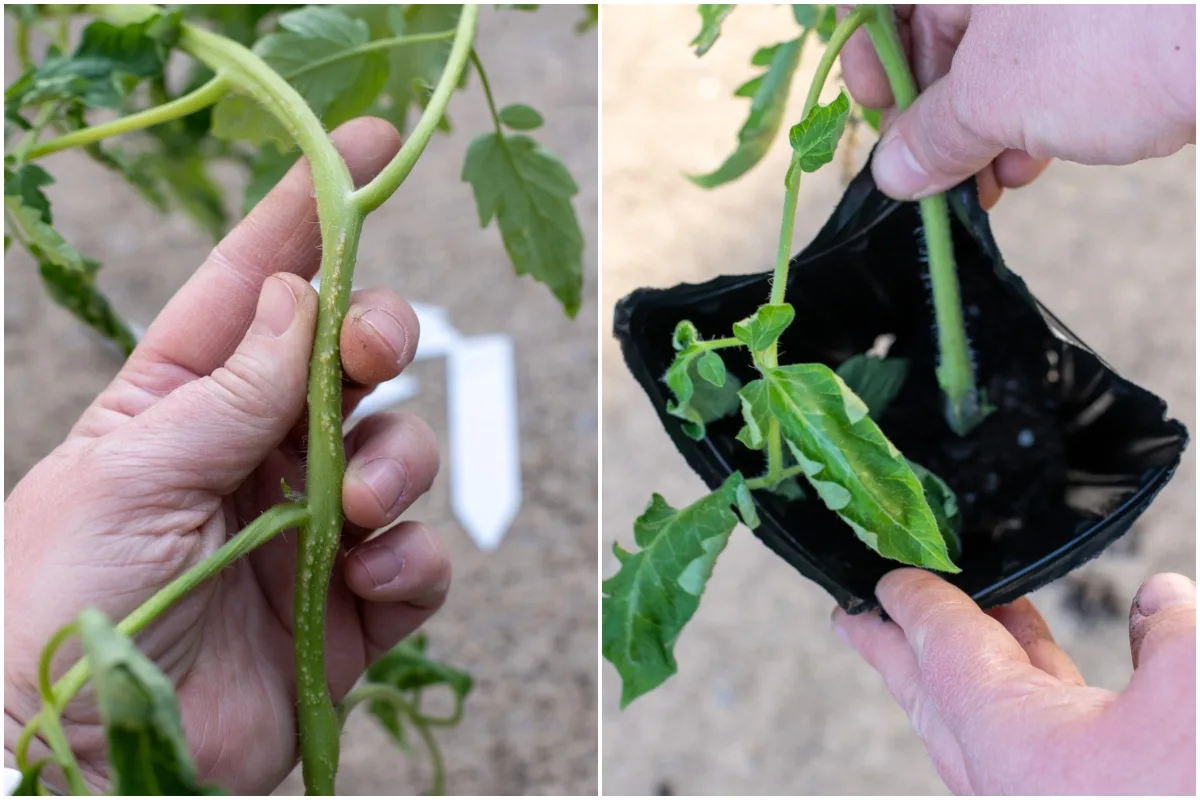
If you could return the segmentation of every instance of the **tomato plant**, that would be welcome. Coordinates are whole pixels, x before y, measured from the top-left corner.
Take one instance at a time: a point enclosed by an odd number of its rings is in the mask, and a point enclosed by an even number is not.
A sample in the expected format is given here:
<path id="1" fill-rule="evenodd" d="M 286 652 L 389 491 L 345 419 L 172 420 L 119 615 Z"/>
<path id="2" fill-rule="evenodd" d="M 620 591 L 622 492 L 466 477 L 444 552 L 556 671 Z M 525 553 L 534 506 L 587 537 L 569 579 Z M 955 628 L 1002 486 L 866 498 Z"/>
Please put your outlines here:
<path id="1" fill-rule="evenodd" d="M 864 26 L 883 65 L 900 110 L 907 107 L 917 95 L 890 6 L 859 5 L 837 23 L 833 6 L 792 6 L 801 33 L 794 39 L 758 50 L 751 63 L 766 70 L 736 91 L 752 102 L 735 151 L 716 171 L 691 180 L 708 189 L 741 177 L 763 157 L 781 125 L 788 92 L 805 40 L 814 35 L 826 43 L 798 123 L 787 132 L 792 154 L 784 180 L 783 217 L 770 295 L 751 316 L 733 324 L 730 331 L 702 332 L 688 319 L 677 323 L 672 341 L 676 356 L 663 378 L 673 396 L 665 411 L 682 420 L 685 435 L 703 440 L 707 423 L 740 413 L 745 423 L 737 438 L 743 446 L 764 453 L 762 474 L 746 476 L 734 471 L 715 492 L 680 510 L 655 495 L 635 525 L 636 553 L 615 548 L 621 569 L 604 583 L 602 650 L 623 677 L 622 706 L 658 686 L 677 670 L 673 645 L 695 611 L 716 562 L 740 518 L 752 530 L 760 524 L 752 492 L 767 491 L 795 499 L 812 490 L 868 548 L 893 561 L 951 573 L 958 573 L 957 499 L 942 478 L 904 458 L 875 422 L 905 379 L 907 363 L 862 352 L 835 370 L 821 363 L 782 364 L 779 337 L 795 320 L 795 308 L 785 300 L 800 177 L 831 163 L 851 112 L 850 100 L 844 92 L 826 106 L 817 101 L 842 47 L 856 30 Z M 940 353 L 937 375 L 949 427 L 961 437 L 978 425 L 989 411 L 978 393 L 963 317 L 945 196 L 938 195 L 920 201 Z M 693 42 L 700 56 L 718 39 L 721 24 L 735 6 L 699 6 L 703 29 Z M 728 371 L 721 352 L 747 351 L 758 378 L 743 385 Z"/>
<path id="2" fill-rule="evenodd" d="M 578 188 L 563 162 L 530 134 L 543 124 L 541 113 L 524 104 L 499 105 L 475 47 L 479 11 L 476 5 L 234 5 L 166 7 L 142 5 L 7 6 L 15 21 L 15 49 L 22 71 L 5 92 L 5 248 L 15 242 L 33 256 L 50 297 L 128 354 L 137 338 L 95 284 L 99 263 L 80 252 L 56 229 L 46 188 L 55 181 L 38 159 L 75 147 L 124 177 L 155 208 L 183 210 L 216 239 L 227 227 L 224 192 L 209 170 L 217 160 L 241 164 L 250 175 L 242 206 L 249 210 L 302 155 L 312 170 L 322 243 L 320 309 L 309 376 L 306 493 L 268 510 L 212 554 L 115 625 L 90 608 L 46 644 L 38 676 L 43 710 L 23 729 L 16 751 L 24 795 L 46 792 L 39 775 L 48 762 L 29 763 L 28 744 L 40 733 L 74 795 L 87 791 L 59 722 L 60 713 L 90 678 L 107 735 L 113 791 L 120 794 L 212 794 L 220 790 L 197 785 L 171 684 L 129 639 L 203 581 L 285 529 L 299 529 L 294 627 L 300 750 L 307 793 L 333 794 L 342 725 L 350 710 L 363 703 L 402 745 L 414 734 L 424 742 L 435 765 L 435 792 L 444 789 L 435 728 L 458 723 L 472 681 L 468 674 L 427 657 L 423 638 L 403 642 L 368 670 L 366 681 L 335 708 L 327 689 L 324 646 L 326 594 L 342 531 L 343 436 L 339 332 L 350 303 L 356 253 L 364 219 L 399 189 L 436 131 L 451 131 L 446 107 L 474 70 L 483 89 L 495 129 L 472 139 L 461 175 L 474 194 L 480 225 L 495 222 L 515 271 L 545 283 L 572 318 L 581 304 L 583 238 L 572 199 Z M 372 181 L 357 190 L 327 131 L 365 112 L 385 117 L 406 135 L 399 153 Z M 49 665 L 58 647 L 70 636 L 79 636 L 86 656 L 54 683 Z M 448 717 L 430 717 L 420 708 L 423 690 L 448 686 L 456 708 Z M 167 69 L 175 53 L 189 58 L 182 83 Z M 34 30 L 51 41 L 39 60 L 33 52 Z M 576 31 L 594 26 L 597 6 L 589 5 Z M 114 111 L 117 118 L 89 125 L 89 116 Z M 71 22 L 89 20 L 72 46 Z"/>

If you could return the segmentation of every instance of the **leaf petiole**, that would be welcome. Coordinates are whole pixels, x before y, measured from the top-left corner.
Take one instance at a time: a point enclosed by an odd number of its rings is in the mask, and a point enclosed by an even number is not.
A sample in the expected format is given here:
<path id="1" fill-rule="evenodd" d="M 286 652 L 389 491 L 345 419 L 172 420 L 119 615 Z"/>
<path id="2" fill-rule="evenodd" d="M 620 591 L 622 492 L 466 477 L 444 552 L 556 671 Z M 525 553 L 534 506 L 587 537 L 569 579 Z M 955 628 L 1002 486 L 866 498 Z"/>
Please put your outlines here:
<path id="1" fill-rule="evenodd" d="M 63 771 L 71 794 L 77 796 L 90 794 L 77 762 L 60 724 L 54 689 L 51 683 L 51 665 L 54 655 L 65 640 L 78 632 L 78 625 L 73 622 L 62 627 L 52 635 L 43 649 L 38 666 L 38 691 L 43 702 L 42 729 L 47 743 L 53 752 L 55 761 Z"/>
<path id="2" fill-rule="evenodd" d="M 394 193 L 410 172 L 439 125 L 451 97 L 460 81 L 473 45 L 478 15 L 478 5 L 463 5 L 451 50 L 438 83 L 417 124 L 395 157 L 371 182 L 351 194 L 350 201 L 353 208 L 362 216 L 376 209 Z"/>
<path id="3" fill-rule="evenodd" d="M 451 716 L 443 718 L 427 717 L 421 713 L 415 699 L 411 699 L 396 687 L 380 683 L 365 683 L 352 690 L 338 707 L 339 719 L 344 723 L 353 709 L 365 702 L 374 701 L 387 703 L 406 718 L 418 732 L 429 753 L 434 775 L 430 795 L 445 795 L 445 767 L 440 748 L 430 728 L 456 725 L 460 721 L 463 707 L 463 697 L 455 692 L 455 709 Z"/>
<path id="4" fill-rule="evenodd" d="M 291 503 L 284 503 L 271 508 L 230 539 L 216 551 L 152 596 L 117 625 L 117 631 L 131 637 L 143 629 L 160 614 L 196 587 L 221 570 L 281 532 L 305 523 L 310 515 L 305 507 Z M 60 713 L 82 687 L 88 678 L 89 671 L 86 661 L 80 660 L 53 685 L 54 711 Z M 28 748 L 39 727 L 43 722 L 43 714 L 39 713 L 28 722 L 18 738 L 15 749 L 16 762 L 23 771 L 28 765 Z"/>
<path id="5" fill-rule="evenodd" d="M 214 104 L 227 94 L 230 88 L 225 78 L 218 74 L 196 90 L 166 103 L 108 122 L 74 131 L 45 143 L 34 146 L 28 151 L 28 159 L 33 160 L 70 148 L 87 145 L 114 136 L 166 123 L 189 115 Z"/>

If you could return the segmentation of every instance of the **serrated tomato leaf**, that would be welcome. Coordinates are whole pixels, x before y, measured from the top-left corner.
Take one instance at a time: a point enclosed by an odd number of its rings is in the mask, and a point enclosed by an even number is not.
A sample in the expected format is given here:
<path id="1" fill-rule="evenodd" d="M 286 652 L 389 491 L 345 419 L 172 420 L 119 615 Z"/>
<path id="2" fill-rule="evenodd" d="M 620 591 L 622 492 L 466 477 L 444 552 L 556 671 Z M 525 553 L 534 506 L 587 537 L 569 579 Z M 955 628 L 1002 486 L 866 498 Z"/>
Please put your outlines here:
<path id="1" fill-rule="evenodd" d="M 367 21 L 350 17 L 340 9 L 322 6 L 307 6 L 281 15 L 278 30 L 263 37 L 253 47 L 254 52 L 293 86 L 327 127 L 333 128 L 359 115 L 372 105 L 388 78 L 388 60 L 384 52 L 362 50 L 371 38 Z M 244 96 L 234 95 L 222 99 L 214 110 L 214 134 L 222 138 L 247 140 L 257 146 L 272 140 L 290 150 L 291 138 L 271 114 Z"/>
<path id="2" fill-rule="evenodd" d="M 403 133 L 407 131 L 411 109 L 421 112 L 427 104 L 429 93 L 421 87 L 435 85 L 443 71 L 451 48 L 451 41 L 445 40 L 389 48 L 387 54 L 389 75 L 383 89 L 389 101 L 377 110 Z M 386 16 L 391 36 L 406 36 L 435 33 L 455 29 L 462 9 L 460 4 L 409 4 L 386 6 Z M 452 128 L 448 117 L 444 116 L 438 128 L 448 133 Z M 469 64 L 458 87 L 465 86 Z"/>
<path id="3" fill-rule="evenodd" d="M 937 475 L 915 462 L 909 461 L 909 465 L 921 484 L 936 521 L 951 560 L 957 560 L 962 552 L 961 534 L 962 520 L 956 496 L 952 489 Z"/>
<path id="4" fill-rule="evenodd" d="M 769 349 L 794 319 L 795 314 L 792 305 L 785 304 L 769 304 L 761 306 L 750 317 L 733 324 L 733 331 L 735 338 L 747 345 L 754 353 L 760 354 Z"/>
<path id="5" fill-rule="evenodd" d="M 799 63 L 803 38 L 798 38 L 763 50 L 756 54 L 755 62 L 767 66 L 766 72 L 743 85 L 735 92 L 736 96 L 751 97 L 751 108 L 747 120 L 739 131 L 737 148 L 718 169 L 709 174 L 688 176 L 690 180 L 703 188 L 712 188 L 735 180 L 755 166 L 767 152 L 781 125 L 793 76 Z"/>
<path id="6" fill-rule="evenodd" d="M 43 103 L 48 101 L 77 102 L 89 108 L 120 108 L 123 100 L 141 80 L 161 76 L 167 55 L 178 37 L 181 14 L 176 11 L 166 14 L 155 14 L 138 23 L 120 26 L 101 20 L 90 23 L 84 30 L 79 44 L 73 53 L 66 55 L 53 48 L 41 66 L 27 72 L 6 90 L 4 103 L 19 106 Z"/>
<path id="7" fill-rule="evenodd" d="M 697 9 L 701 19 L 701 30 L 691 42 L 691 46 L 695 47 L 695 56 L 702 56 L 709 50 L 720 36 L 721 26 L 725 18 L 736 8 L 736 4 L 699 4 Z"/>
<path id="8" fill-rule="evenodd" d="M 6 219 L 13 227 L 12 233 L 26 248 L 38 264 L 40 273 L 49 296 L 98 333 L 114 342 L 128 356 L 136 345 L 136 339 L 125 322 L 112 308 L 107 300 L 95 286 L 94 277 L 100 265 L 96 261 L 82 257 L 57 231 L 43 220 L 42 212 L 23 203 L 20 196 L 5 194 Z"/>
<path id="9" fill-rule="evenodd" d="M 814 172 L 831 161 L 844 129 L 850 108 L 850 100 L 844 90 L 839 92 L 838 97 L 827 105 L 815 104 L 805 119 L 790 129 L 789 140 L 794 152 L 793 163 L 803 172 Z"/>
<path id="10" fill-rule="evenodd" d="M 17 196 L 26 207 L 37 211 L 42 221 L 48 224 L 53 224 L 49 200 L 40 188 L 54 183 L 53 177 L 40 166 L 32 163 L 23 164 L 14 170 L 6 164 L 4 171 L 4 194 Z"/>
<path id="11" fill-rule="evenodd" d="M 613 547 L 621 569 L 602 583 L 602 653 L 616 668 L 622 677 L 622 707 L 666 681 L 677 669 L 673 651 L 681 631 L 694 614 L 718 556 L 723 551 L 738 520 L 731 508 L 736 507 L 753 516 L 753 504 L 740 473 L 733 473 L 719 489 L 683 509 L 674 509 L 657 493 L 634 525 L 637 552 L 627 552 L 618 545 Z M 747 524 L 758 523 L 755 515 Z"/>
<path id="12" fill-rule="evenodd" d="M 908 359 L 898 358 L 882 358 L 868 354 L 856 354 L 838 366 L 836 371 L 838 375 L 855 394 L 866 404 L 873 419 L 879 420 L 887 407 L 899 392 L 903 386 L 908 374 Z"/>
<path id="13" fill-rule="evenodd" d="M 183 731 L 175 691 L 171 681 L 98 611 L 86 608 L 79 616 L 79 630 L 95 693 L 95 700 L 106 735 L 112 790 L 117 795 L 166 795 L 185 796 L 225 794 L 221 790 L 199 785 Z"/>
<path id="14" fill-rule="evenodd" d="M 664 381 L 675 397 L 667 402 L 666 411 L 683 421 L 682 429 L 688 437 L 699 441 L 704 438 L 706 423 L 734 414 L 741 404 L 736 392 L 741 388 L 741 381 L 727 372 L 723 361 L 717 353 L 704 345 L 698 331 L 691 322 L 684 320 L 677 324 L 672 343 L 677 354 L 664 376 Z"/>
<path id="15" fill-rule="evenodd" d="M 493 218 L 497 220 L 503 242 L 517 274 L 528 274 L 547 285 L 563 305 L 568 316 L 574 317 L 581 304 L 583 235 L 571 200 L 579 190 L 563 161 L 526 134 L 505 135 L 490 133 L 476 137 L 468 148 L 461 178 L 472 185 L 481 226 L 486 227 Z"/>
<path id="16" fill-rule="evenodd" d="M 763 369 L 763 377 L 746 385 L 740 393 L 746 426 L 754 441 L 762 441 L 771 421 L 775 421 L 803 473 L 823 502 L 849 525 L 863 542 L 882 556 L 911 565 L 947 572 L 960 572 L 952 562 L 921 484 L 902 455 L 869 417 L 866 406 L 831 369 L 821 364 L 805 364 Z"/>

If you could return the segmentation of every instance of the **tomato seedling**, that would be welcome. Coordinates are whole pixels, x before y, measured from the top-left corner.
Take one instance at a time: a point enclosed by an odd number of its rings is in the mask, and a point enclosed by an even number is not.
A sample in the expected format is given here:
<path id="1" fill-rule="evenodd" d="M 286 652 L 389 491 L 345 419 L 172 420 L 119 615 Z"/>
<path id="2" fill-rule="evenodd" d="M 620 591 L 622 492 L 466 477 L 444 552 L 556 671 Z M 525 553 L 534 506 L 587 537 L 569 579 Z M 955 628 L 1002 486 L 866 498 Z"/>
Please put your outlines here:
<path id="1" fill-rule="evenodd" d="M 217 239 L 227 225 L 223 192 L 208 170 L 217 159 L 243 164 L 251 173 L 243 207 L 251 208 L 302 154 L 311 166 L 321 233 L 320 310 L 310 370 L 306 493 L 272 508 L 114 627 L 95 610 L 86 610 L 47 645 L 40 666 L 43 711 L 24 728 L 16 752 L 26 794 L 44 793 L 39 774 L 47 762 L 29 763 L 28 746 L 40 731 L 74 794 L 87 791 L 58 721 L 62 710 L 91 676 L 108 737 L 113 790 L 125 794 L 201 794 L 215 791 L 196 784 L 171 683 L 130 643 L 130 638 L 201 582 L 283 530 L 299 529 L 294 628 L 300 746 L 307 793 L 333 794 L 342 724 L 350 709 L 364 702 L 400 744 L 411 729 L 425 742 L 435 765 L 435 792 L 444 789 L 442 763 L 432 729 L 458 722 L 471 676 L 426 657 L 423 639 L 402 643 L 368 671 L 368 679 L 335 708 L 327 689 L 324 640 L 326 595 L 342 532 L 343 436 L 339 332 L 350 303 L 356 253 L 364 220 L 399 188 L 437 130 L 448 131 L 447 105 L 475 68 L 495 127 L 472 140 L 461 175 L 473 190 L 481 227 L 495 220 L 515 271 L 546 283 L 572 318 L 581 303 L 583 237 L 571 198 L 579 191 L 564 163 L 528 133 L 542 126 L 542 115 L 527 105 L 498 106 L 474 45 L 479 11 L 476 5 L 273 6 L 249 5 L 170 7 L 139 5 L 59 6 L 7 6 L 15 18 L 15 46 L 22 73 L 5 91 L 5 247 L 16 241 L 33 256 L 50 296 L 128 354 L 136 338 L 94 283 L 99 264 L 77 251 L 55 227 L 44 188 L 54 180 L 36 161 L 49 154 L 77 147 L 126 178 L 156 208 L 184 210 Z M 373 180 L 357 190 L 327 131 L 365 112 L 387 117 L 406 135 L 403 147 Z M 56 648 L 71 634 L 81 637 L 86 656 L 52 685 L 49 665 Z M 426 716 L 419 703 L 424 688 L 449 686 L 457 709 L 447 718 Z M 174 90 L 165 67 L 175 51 L 192 58 L 185 84 Z M 38 29 L 51 41 L 40 63 L 34 63 L 30 33 Z M 79 16 L 95 16 L 72 49 L 68 25 Z M 118 111 L 117 119 L 88 126 L 86 116 L 96 108 Z M 596 24 L 596 5 L 587 5 L 578 33 Z M 105 141 L 120 134 L 129 149 Z"/>
<path id="2" fill-rule="evenodd" d="M 864 353 L 848 360 L 836 371 L 823 364 L 781 364 L 780 337 L 794 321 L 796 311 L 785 299 L 801 175 L 831 163 L 852 109 L 844 91 L 827 106 L 817 101 L 842 47 L 856 30 L 864 25 L 885 70 L 899 109 L 905 109 L 917 96 L 890 6 L 859 6 L 838 23 L 832 6 L 792 6 L 801 34 L 795 39 L 758 50 L 751 63 L 767 70 L 735 92 L 751 99 L 751 110 L 735 151 L 716 171 L 691 180 L 708 189 L 739 178 L 762 158 L 781 125 L 790 84 L 804 41 L 813 34 L 826 43 L 798 123 L 787 132 L 793 155 L 786 173 L 781 233 L 770 295 L 755 313 L 724 331 L 701 331 L 687 319 L 676 325 L 672 344 L 677 355 L 663 378 L 674 397 L 666 409 L 694 440 L 704 439 L 706 424 L 740 412 L 745 423 L 737 439 L 747 448 L 765 453 L 763 473 L 749 477 L 734 471 L 717 491 L 680 510 L 656 494 L 635 525 L 636 553 L 614 548 L 621 569 L 603 584 L 602 650 L 623 677 L 622 706 L 659 685 L 677 671 L 673 644 L 696 610 L 712 570 L 740 517 L 753 530 L 759 523 L 752 492 L 769 491 L 794 499 L 811 490 L 871 550 L 898 562 L 956 574 L 959 520 L 955 495 L 937 475 L 906 459 L 886 437 L 875 421 L 903 383 L 908 364 Z M 945 196 L 940 195 L 920 201 L 941 359 L 936 372 L 950 429 L 963 437 L 988 413 L 978 392 L 964 323 Z M 703 29 L 693 42 L 700 56 L 718 39 L 721 24 L 734 6 L 699 6 Z M 727 369 L 722 352 L 746 351 L 758 377 L 743 386 Z"/>

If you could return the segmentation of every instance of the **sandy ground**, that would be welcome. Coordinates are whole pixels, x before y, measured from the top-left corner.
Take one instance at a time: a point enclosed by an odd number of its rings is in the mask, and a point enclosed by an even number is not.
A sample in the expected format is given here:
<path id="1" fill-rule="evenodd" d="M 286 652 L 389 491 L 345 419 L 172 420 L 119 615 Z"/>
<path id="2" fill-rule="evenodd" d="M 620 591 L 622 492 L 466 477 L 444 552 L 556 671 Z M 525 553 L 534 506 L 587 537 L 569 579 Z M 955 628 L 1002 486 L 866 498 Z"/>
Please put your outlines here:
<path id="1" fill-rule="evenodd" d="M 392 287 L 412 300 L 446 307 L 452 322 L 466 334 L 505 333 L 513 337 L 517 362 L 524 506 L 497 553 L 481 554 L 452 519 L 444 470 L 433 490 L 409 515 L 436 524 L 453 554 L 456 580 L 447 605 L 427 627 L 434 655 L 472 670 L 477 682 L 461 726 L 440 736 L 448 763 L 448 790 L 461 794 L 595 794 L 597 782 L 596 538 L 597 422 L 596 332 L 597 220 L 597 34 L 573 35 L 579 9 L 547 8 L 536 14 L 483 10 L 478 47 L 500 102 L 529 102 L 544 113 L 546 126 L 537 136 L 567 161 L 581 188 L 576 207 L 587 239 L 585 301 L 577 321 L 567 321 L 549 292 L 539 284 L 513 276 L 495 227 L 480 231 L 471 191 L 458 177 L 470 136 L 491 129 L 477 79 L 450 104 L 456 135 L 436 138 L 399 195 L 369 219 L 359 254 L 358 285 Z M 13 254 L 5 271 L 5 491 L 57 444 L 87 403 L 105 386 L 120 365 L 110 352 L 45 297 L 29 258 Z M 49 190 L 57 223 L 80 250 L 105 262 L 101 284 L 118 307 L 142 324 L 150 320 L 205 256 L 211 244 L 185 218 L 160 218 L 113 177 L 75 153 L 46 162 L 60 183 Z M 413 794 L 426 790 L 430 776 L 424 762 L 403 756 L 363 717 L 348 724 L 338 789 L 343 794 Z M 412 366 L 422 391 L 407 407 L 435 427 L 447 458 L 443 368 L 437 360 Z M 281 795 L 302 793 L 298 772 L 280 790 Z"/>
<path id="2" fill-rule="evenodd" d="M 699 28 L 694 7 L 606 7 L 603 36 L 604 295 L 603 300 L 603 574 L 615 572 L 612 542 L 632 543 L 632 524 L 654 489 L 678 506 L 699 497 L 704 487 L 678 455 L 641 390 L 626 371 L 610 332 L 613 304 L 632 289 L 768 269 L 773 262 L 787 146 L 781 139 L 763 164 L 738 183 L 708 193 L 693 186 L 682 175 L 711 170 L 731 151 L 749 104 L 730 95 L 753 74 L 748 61 L 756 48 L 788 37 L 795 26 L 786 7 L 742 8 L 729 17 L 722 38 L 702 60 L 686 46 Z M 828 633 L 832 600 L 740 528 L 718 563 L 699 611 L 677 645 L 680 674 L 624 712 L 618 711 L 619 677 L 609 664 L 603 666 L 603 787 L 606 794 L 945 794 L 911 728 L 876 675 Z M 1171 158 L 1118 169 L 1056 165 L 1035 185 L 1005 197 L 991 220 L 1007 261 L 1053 311 L 1122 373 L 1167 398 L 1172 413 L 1195 431 L 1195 149 Z M 1034 597 L 1062 644 L 1091 682 L 1119 689 L 1130 675 L 1125 615 L 1139 582 L 1156 570 L 1195 574 L 1195 449 L 1191 449 L 1174 479 L 1128 537 L 1097 561 Z M 805 177 L 795 239 L 798 250 L 823 224 L 841 192 L 836 169 Z M 787 119 L 796 119 L 819 51 L 806 51 Z"/>

